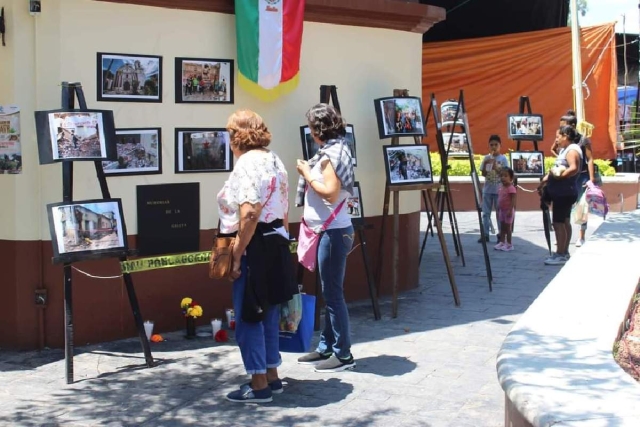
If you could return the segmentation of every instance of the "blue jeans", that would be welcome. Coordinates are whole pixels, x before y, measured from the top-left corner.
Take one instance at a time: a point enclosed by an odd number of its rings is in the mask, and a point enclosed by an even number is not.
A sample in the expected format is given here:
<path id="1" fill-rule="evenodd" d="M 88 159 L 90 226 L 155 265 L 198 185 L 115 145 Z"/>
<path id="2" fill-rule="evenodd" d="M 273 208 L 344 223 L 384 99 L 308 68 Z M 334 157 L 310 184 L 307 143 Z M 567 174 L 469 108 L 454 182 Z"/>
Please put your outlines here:
<path id="1" fill-rule="evenodd" d="M 485 235 L 488 236 L 490 235 L 491 221 L 491 216 L 492 210 L 496 212 L 497 216 L 498 200 L 498 194 L 488 193 L 483 192 L 482 199 L 482 212 L 483 226 L 485 231 Z M 497 226 L 499 229 L 499 222 Z"/>
<path id="2" fill-rule="evenodd" d="M 281 365 L 281 359 L 279 351 L 279 328 L 280 306 L 273 306 L 268 309 L 263 321 L 255 323 L 242 322 L 242 304 L 247 280 L 247 272 L 246 257 L 242 256 L 241 276 L 233 282 L 233 301 L 236 324 L 235 335 L 247 374 L 251 375 L 258 374 L 265 374 L 268 368 L 275 368 Z"/>
<path id="3" fill-rule="evenodd" d="M 331 229 L 324 232 L 320 240 L 318 248 L 318 262 L 319 274 L 322 287 L 322 292 L 326 305 L 324 330 L 321 334 L 319 344 L 316 351 L 323 354 L 332 352 L 338 357 L 344 359 L 351 357 L 351 349 L 349 318 L 343 287 L 348 253 L 352 249 L 354 237 L 353 226 L 340 229 Z"/>

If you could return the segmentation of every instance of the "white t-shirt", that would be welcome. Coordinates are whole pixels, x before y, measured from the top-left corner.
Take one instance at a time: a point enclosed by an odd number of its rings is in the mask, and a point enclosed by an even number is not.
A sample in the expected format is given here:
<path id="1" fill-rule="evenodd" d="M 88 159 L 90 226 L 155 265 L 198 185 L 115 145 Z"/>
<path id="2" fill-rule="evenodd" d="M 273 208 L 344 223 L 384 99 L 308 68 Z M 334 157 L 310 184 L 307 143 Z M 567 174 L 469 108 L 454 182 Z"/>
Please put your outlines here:
<path id="1" fill-rule="evenodd" d="M 351 195 L 346 190 L 341 189 L 336 203 L 332 204 L 327 201 L 320 196 L 308 185 L 305 198 L 303 216 L 305 221 L 309 227 L 313 229 L 320 228 L 339 205 Z M 351 219 L 348 213 L 348 208 L 345 201 L 339 213 L 326 229 L 336 229 L 345 228 L 352 225 Z M 324 180 L 321 169 L 321 163 L 328 158 L 323 156 L 323 160 L 317 162 L 311 170 L 311 179 L 324 184 Z"/>
<path id="2" fill-rule="evenodd" d="M 259 222 L 269 223 L 277 219 L 283 219 L 289 208 L 288 193 L 288 174 L 283 164 L 277 155 L 273 152 L 256 149 L 248 151 L 239 157 L 232 172 L 217 196 L 218 207 L 221 224 L 220 233 L 228 233 L 237 232 L 239 225 L 239 216 L 240 206 L 245 203 L 255 204 L 259 203 L 263 204 Z"/>

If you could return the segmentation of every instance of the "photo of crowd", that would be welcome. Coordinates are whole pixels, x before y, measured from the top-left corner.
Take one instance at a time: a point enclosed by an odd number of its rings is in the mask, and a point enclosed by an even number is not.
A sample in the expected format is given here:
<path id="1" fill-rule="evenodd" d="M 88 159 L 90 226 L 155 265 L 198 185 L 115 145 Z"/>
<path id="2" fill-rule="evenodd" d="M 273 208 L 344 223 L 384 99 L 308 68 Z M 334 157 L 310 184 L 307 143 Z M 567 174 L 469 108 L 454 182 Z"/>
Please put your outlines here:
<path id="1" fill-rule="evenodd" d="M 183 103 L 189 102 L 202 103 L 233 103 L 233 89 L 232 85 L 233 65 L 233 60 L 198 59 L 176 58 L 176 103 Z"/>
<path id="2" fill-rule="evenodd" d="M 414 97 L 404 97 L 400 98 L 383 98 L 375 100 L 375 104 L 378 122 L 379 132 L 380 139 L 396 136 L 420 136 L 424 135 L 424 127 L 422 113 L 422 108 L 420 98 Z"/>
<path id="3" fill-rule="evenodd" d="M 416 183 L 433 183 L 431 164 L 429 154 L 429 149 L 427 145 L 403 146 L 389 145 L 383 146 L 385 157 L 385 161 L 387 176 L 387 181 L 392 185 Z"/>
<path id="4" fill-rule="evenodd" d="M 510 152 L 510 163 L 515 175 L 523 177 L 540 177 L 544 176 L 544 156 L 543 152 L 536 151 L 532 152 Z"/>
<path id="5" fill-rule="evenodd" d="M 359 182 L 354 182 L 353 195 L 347 199 L 346 204 L 347 211 L 353 222 L 357 222 L 364 219 L 364 215 L 362 205 L 360 186 Z"/>
<path id="6" fill-rule="evenodd" d="M 508 115 L 508 124 L 509 138 L 515 140 L 543 140 L 543 132 L 542 115 Z"/>
<path id="7" fill-rule="evenodd" d="M 105 174 L 112 175 L 147 174 L 161 173 L 160 128 L 155 128 L 151 129 L 126 129 L 116 130 L 116 137 L 117 161 L 106 161 L 102 163 Z"/>

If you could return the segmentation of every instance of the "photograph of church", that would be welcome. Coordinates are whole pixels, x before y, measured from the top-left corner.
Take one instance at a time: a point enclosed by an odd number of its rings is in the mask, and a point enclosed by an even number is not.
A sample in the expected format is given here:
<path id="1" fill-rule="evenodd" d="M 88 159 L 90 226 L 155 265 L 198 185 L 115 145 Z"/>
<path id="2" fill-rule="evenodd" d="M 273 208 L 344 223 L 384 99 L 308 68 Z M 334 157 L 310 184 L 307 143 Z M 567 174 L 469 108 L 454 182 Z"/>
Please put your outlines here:
<path id="1" fill-rule="evenodd" d="M 98 101 L 162 102 L 161 73 L 162 58 L 158 56 L 98 53 Z"/>

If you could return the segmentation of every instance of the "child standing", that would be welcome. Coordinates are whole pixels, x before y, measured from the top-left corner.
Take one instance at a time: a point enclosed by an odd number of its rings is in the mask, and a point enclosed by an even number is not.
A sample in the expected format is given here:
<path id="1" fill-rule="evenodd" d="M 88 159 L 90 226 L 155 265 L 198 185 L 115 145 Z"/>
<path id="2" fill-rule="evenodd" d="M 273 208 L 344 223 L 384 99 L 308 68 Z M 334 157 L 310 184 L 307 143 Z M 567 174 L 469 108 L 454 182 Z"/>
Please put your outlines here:
<path id="1" fill-rule="evenodd" d="M 499 188 L 498 199 L 498 216 L 500 231 L 499 237 L 499 242 L 495 247 L 496 250 L 507 251 L 511 251 L 514 249 L 512 243 L 512 226 L 515 213 L 515 207 L 516 189 L 513 184 L 514 176 L 513 169 L 506 167 L 500 171 L 500 180 L 503 185 Z"/>
<path id="2" fill-rule="evenodd" d="M 494 208 L 497 214 L 498 196 L 499 188 L 501 187 L 500 174 L 501 169 L 508 166 L 507 158 L 500 152 L 501 148 L 501 140 L 499 135 L 491 135 L 489 139 L 489 154 L 484 157 L 480 166 L 481 173 L 485 180 L 482 193 L 482 210 L 483 226 L 485 233 L 485 238 L 487 242 L 489 241 L 491 222 L 491 214 Z M 482 243 L 482 238 L 479 238 L 478 243 Z"/>

